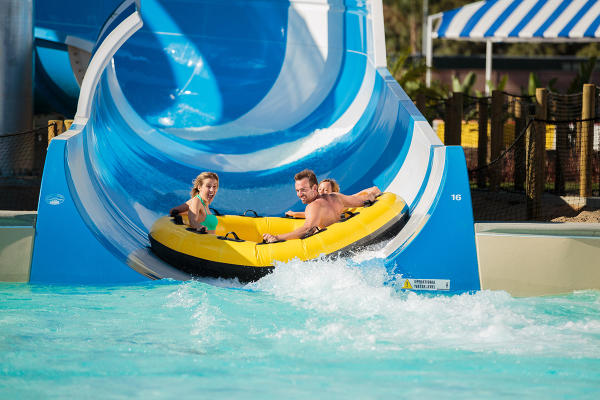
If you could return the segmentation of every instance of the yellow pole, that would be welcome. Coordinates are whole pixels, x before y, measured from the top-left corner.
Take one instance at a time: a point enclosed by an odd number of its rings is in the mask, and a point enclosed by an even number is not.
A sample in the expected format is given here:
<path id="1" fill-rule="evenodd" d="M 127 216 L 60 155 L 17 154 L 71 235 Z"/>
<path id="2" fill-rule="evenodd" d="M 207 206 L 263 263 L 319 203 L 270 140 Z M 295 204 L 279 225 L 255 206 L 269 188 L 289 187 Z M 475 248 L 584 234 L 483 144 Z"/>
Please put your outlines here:
<path id="1" fill-rule="evenodd" d="M 48 123 L 49 127 L 48 128 L 48 146 L 53 138 L 64 132 L 64 125 L 62 120 L 49 120 Z"/>

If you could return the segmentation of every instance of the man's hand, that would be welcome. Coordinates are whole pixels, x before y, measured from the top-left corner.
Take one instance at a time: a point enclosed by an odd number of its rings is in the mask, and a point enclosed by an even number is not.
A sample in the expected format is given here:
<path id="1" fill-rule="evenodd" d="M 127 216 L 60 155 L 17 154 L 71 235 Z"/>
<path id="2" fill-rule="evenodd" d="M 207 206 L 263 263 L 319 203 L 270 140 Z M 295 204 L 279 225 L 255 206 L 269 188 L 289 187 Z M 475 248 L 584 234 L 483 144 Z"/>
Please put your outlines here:
<path id="1" fill-rule="evenodd" d="M 285 213 L 285 216 L 297 219 L 301 219 L 305 218 L 305 213 L 303 212 L 295 212 L 290 210 Z"/>
<path id="2" fill-rule="evenodd" d="M 380 189 L 375 186 L 373 187 L 368 189 L 369 194 L 369 198 L 371 201 L 375 201 L 378 196 L 382 195 L 382 193 Z"/>
<path id="3" fill-rule="evenodd" d="M 277 241 L 280 239 L 276 236 L 278 235 L 273 235 L 266 233 L 264 235 L 263 233 L 263 238 L 264 242 L 268 243 L 272 243 Z"/>

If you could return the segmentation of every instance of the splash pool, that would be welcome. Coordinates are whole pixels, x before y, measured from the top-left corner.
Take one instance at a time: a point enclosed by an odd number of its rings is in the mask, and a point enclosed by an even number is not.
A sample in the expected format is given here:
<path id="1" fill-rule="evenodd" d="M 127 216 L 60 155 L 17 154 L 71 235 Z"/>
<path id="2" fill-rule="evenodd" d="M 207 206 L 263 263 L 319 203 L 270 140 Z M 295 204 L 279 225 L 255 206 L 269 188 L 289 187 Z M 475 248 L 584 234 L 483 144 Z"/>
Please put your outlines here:
<path id="1" fill-rule="evenodd" d="M 600 292 L 583 291 L 561 296 L 516 299 L 504 292 L 483 291 L 470 294 L 427 295 L 401 291 L 402 282 L 396 282 L 377 261 L 340 260 L 333 262 L 290 263 L 279 266 L 273 274 L 245 287 L 230 281 L 160 281 L 130 286 L 54 286 L 0 283 L 0 398 L 169 398 L 197 396 L 215 398 L 375 398 L 390 397 L 459 398 L 596 398 L 600 389 Z"/>

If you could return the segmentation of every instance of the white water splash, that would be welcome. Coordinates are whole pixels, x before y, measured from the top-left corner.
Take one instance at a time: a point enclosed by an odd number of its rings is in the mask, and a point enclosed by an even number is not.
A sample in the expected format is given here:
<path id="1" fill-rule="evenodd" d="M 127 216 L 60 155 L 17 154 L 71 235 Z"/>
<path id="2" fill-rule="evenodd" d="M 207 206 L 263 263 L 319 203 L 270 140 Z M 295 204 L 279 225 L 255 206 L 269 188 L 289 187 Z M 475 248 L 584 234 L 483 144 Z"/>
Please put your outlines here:
<path id="1" fill-rule="evenodd" d="M 189 323 L 190 329 L 190 335 L 199 337 L 200 344 L 205 344 L 209 332 L 214 332 L 219 318 L 221 318 L 221 313 L 219 307 L 210 305 L 209 297 L 205 292 L 198 296 L 193 283 L 185 283 L 177 287 L 175 291 L 167 296 L 166 308 L 182 308 L 189 312 L 190 319 Z"/>
<path id="2" fill-rule="evenodd" d="M 502 291 L 481 291 L 474 294 L 447 295 L 420 294 L 402 291 L 393 276 L 389 276 L 380 259 L 373 259 L 357 264 L 348 258 L 334 261 L 321 260 L 308 262 L 296 260 L 278 265 L 273 273 L 246 287 L 272 295 L 278 300 L 292 305 L 310 315 L 300 327 L 283 327 L 272 334 L 275 338 L 291 337 L 303 341 L 336 343 L 343 347 L 386 351 L 395 350 L 440 349 L 511 354 L 600 358 L 600 321 L 575 313 L 567 316 L 555 314 L 547 298 L 517 299 Z M 595 302 L 595 312 L 600 311 L 600 304 Z"/>

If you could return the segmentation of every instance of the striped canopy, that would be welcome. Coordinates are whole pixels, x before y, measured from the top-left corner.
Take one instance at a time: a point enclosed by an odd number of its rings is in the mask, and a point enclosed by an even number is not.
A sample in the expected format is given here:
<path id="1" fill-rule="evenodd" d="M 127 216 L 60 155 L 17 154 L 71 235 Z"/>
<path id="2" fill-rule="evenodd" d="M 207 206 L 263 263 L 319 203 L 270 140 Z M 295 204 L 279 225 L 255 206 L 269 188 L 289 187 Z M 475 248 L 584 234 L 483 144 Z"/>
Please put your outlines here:
<path id="1" fill-rule="evenodd" d="M 432 38 L 458 39 L 502 42 L 519 41 L 590 41 L 600 39 L 600 0 L 489 0 L 477 2 L 439 14 L 441 21 L 438 26 L 433 32 Z"/>

